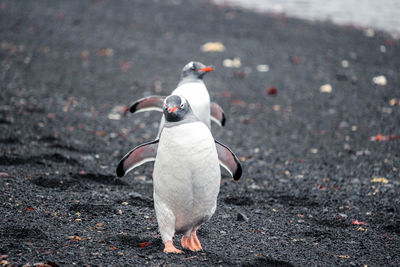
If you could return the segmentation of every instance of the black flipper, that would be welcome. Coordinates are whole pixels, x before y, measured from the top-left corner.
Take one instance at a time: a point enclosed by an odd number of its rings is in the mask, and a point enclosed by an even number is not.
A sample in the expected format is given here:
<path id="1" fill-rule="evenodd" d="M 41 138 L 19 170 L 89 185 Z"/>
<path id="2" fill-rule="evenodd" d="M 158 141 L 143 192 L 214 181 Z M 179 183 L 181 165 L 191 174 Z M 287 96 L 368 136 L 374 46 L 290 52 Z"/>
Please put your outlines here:
<path id="1" fill-rule="evenodd" d="M 142 98 L 138 100 L 130 106 L 129 111 L 132 113 L 136 113 L 140 112 L 153 110 L 163 112 L 163 106 L 165 97 L 163 96 L 150 96 L 148 97 Z"/>
<path id="2" fill-rule="evenodd" d="M 239 160 L 237 157 L 228 147 L 216 140 L 215 140 L 218 156 L 220 164 L 223 167 L 230 173 L 234 180 L 234 181 L 238 181 L 241 177 L 242 173 L 242 168 Z"/>
<path id="3" fill-rule="evenodd" d="M 220 126 L 225 126 L 226 119 L 224 113 L 223 109 L 217 104 L 215 102 L 211 102 L 210 108 L 211 116 L 211 120 L 212 120 L 218 124 Z"/>
<path id="4" fill-rule="evenodd" d="M 120 161 L 117 167 L 116 172 L 118 177 L 122 177 L 130 171 L 135 168 L 147 162 L 154 161 L 156 157 L 159 140 L 158 139 L 153 141 L 140 145 L 136 147 L 126 154 Z"/>

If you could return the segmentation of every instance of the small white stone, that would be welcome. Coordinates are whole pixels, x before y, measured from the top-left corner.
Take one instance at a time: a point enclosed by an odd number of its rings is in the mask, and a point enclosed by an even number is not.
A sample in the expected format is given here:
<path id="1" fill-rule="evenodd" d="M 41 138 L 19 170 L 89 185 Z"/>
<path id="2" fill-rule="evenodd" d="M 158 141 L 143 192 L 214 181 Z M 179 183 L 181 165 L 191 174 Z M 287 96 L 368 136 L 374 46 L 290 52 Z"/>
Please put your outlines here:
<path id="1" fill-rule="evenodd" d="M 256 69 L 258 70 L 256 71 L 263 72 L 268 72 L 270 68 L 269 67 L 268 65 L 264 64 L 259 64 L 261 65 L 257 65 Z"/>
<path id="2" fill-rule="evenodd" d="M 385 76 L 384 75 L 380 75 L 380 76 L 373 77 L 373 83 L 374 83 L 381 86 L 385 86 L 387 84 L 387 80 Z"/>
<path id="3" fill-rule="evenodd" d="M 324 84 L 326 85 L 322 85 L 320 88 L 320 92 L 325 93 L 331 93 L 332 91 L 332 86 L 329 84 Z"/>
<path id="4" fill-rule="evenodd" d="M 348 68 L 349 66 L 349 61 L 347 60 L 343 60 L 342 59 L 341 64 L 343 68 Z"/>
<path id="5" fill-rule="evenodd" d="M 108 113 L 108 118 L 112 120 L 120 120 L 121 119 L 121 115 L 119 114 L 114 113 L 110 113 L 109 115 Z"/>
<path id="6" fill-rule="evenodd" d="M 229 68 L 239 68 L 241 66 L 241 62 L 240 58 L 236 58 L 236 57 L 232 59 L 225 59 L 223 62 L 223 66 Z"/>
<path id="7" fill-rule="evenodd" d="M 203 45 L 201 48 L 202 51 L 205 52 L 221 52 L 225 51 L 225 46 L 220 42 L 208 42 L 204 44 Z"/>
<path id="8" fill-rule="evenodd" d="M 386 51 L 387 51 L 385 46 L 384 45 L 380 45 L 380 50 L 382 53 L 386 53 Z"/>

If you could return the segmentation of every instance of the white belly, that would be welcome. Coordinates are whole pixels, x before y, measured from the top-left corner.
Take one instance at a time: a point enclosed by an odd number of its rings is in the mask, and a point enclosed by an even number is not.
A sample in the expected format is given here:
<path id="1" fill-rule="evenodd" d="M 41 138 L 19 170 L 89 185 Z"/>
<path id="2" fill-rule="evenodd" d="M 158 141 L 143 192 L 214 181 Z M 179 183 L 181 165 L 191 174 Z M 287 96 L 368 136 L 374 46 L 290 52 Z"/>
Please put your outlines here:
<path id="1" fill-rule="evenodd" d="M 219 191 L 221 174 L 215 144 L 209 129 L 201 122 L 192 122 L 169 128 L 164 128 L 161 135 L 154 167 L 154 198 L 157 217 L 161 231 L 164 223 L 172 217 L 162 210 L 170 210 L 175 218 L 175 230 L 178 232 L 184 232 L 193 227 L 199 225 L 210 218 L 215 211 L 217 198 Z"/>

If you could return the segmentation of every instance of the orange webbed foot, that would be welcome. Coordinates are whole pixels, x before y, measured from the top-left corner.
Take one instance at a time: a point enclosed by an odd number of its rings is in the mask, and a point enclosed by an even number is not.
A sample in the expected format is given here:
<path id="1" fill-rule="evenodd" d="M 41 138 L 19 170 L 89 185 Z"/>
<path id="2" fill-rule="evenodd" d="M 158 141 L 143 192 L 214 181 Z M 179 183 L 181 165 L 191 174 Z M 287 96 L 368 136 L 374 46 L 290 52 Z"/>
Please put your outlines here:
<path id="1" fill-rule="evenodd" d="M 197 237 L 196 230 L 195 230 L 191 232 L 190 236 L 187 237 L 185 236 L 182 237 L 181 244 L 183 248 L 188 249 L 192 251 L 201 251 L 202 249 L 201 243 Z"/>
<path id="2" fill-rule="evenodd" d="M 178 254 L 182 253 L 182 251 L 178 249 L 173 245 L 172 241 L 167 241 L 165 244 L 165 246 L 163 252 L 168 253 L 178 253 Z"/>
<path id="3" fill-rule="evenodd" d="M 190 236 L 186 237 L 188 236 L 183 235 L 181 240 L 181 244 L 182 248 L 187 249 L 189 249 L 189 244 Z"/>

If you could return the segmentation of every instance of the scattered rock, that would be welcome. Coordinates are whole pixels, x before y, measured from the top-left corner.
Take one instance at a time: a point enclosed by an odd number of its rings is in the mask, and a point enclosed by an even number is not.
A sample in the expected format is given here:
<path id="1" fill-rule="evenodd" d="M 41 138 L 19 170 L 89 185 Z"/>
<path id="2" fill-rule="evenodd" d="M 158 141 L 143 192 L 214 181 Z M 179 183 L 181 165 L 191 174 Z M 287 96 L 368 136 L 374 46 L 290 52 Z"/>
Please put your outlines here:
<path id="1" fill-rule="evenodd" d="M 220 42 L 208 42 L 204 44 L 203 44 L 201 48 L 201 51 L 206 52 L 221 52 L 225 51 L 225 46 Z"/>
<path id="2" fill-rule="evenodd" d="M 244 213 L 240 212 L 238 212 L 237 216 L 237 220 L 240 221 L 244 221 L 248 222 L 249 220 L 249 219 Z"/>
<path id="3" fill-rule="evenodd" d="M 374 84 L 376 84 L 380 86 L 386 86 L 387 84 L 387 80 L 385 76 L 384 75 L 380 75 L 380 76 L 373 77 L 373 80 L 372 80 Z"/>
<path id="4" fill-rule="evenodd" d="M 230 59 L 224 59 L 223 64 L 224 67 L 229 68 L 239 68 L 241 66 L 241 62 L 240 58 L 234 57 L 236 58 Z"/>
<path id="5" fill-rule="evenodd" d="M 326 85 L 322 85 L 320 88 L 320 92 L 325 93 L 331 93 L 332 91 L 332 86 L 329 84 L 324 84 Z"/>
<path id="6" fill-rule="evenodd" d="M 262 65 L 257 65 L 256 69 L 257 69 L 258 72 L 268 72 L 270 68 L 269 67 L 269 66 L 265 64 L 260 64 Z"/>

